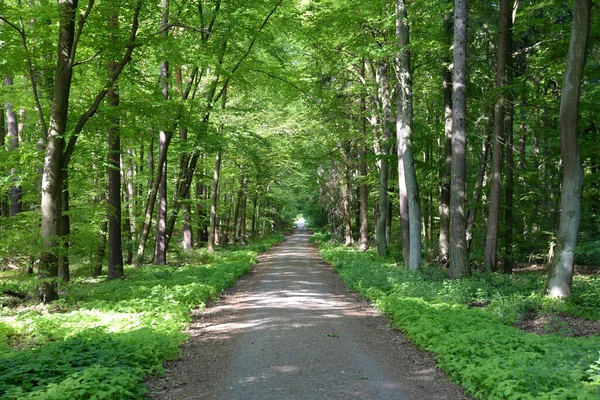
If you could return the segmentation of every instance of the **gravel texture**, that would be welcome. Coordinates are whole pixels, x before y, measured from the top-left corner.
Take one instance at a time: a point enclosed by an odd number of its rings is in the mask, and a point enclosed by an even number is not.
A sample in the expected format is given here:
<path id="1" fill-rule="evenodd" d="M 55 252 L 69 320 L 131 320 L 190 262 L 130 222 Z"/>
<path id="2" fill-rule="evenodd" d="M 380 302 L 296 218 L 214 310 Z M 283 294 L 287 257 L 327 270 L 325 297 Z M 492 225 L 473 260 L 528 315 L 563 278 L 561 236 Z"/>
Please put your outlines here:
<path id="1" fill-rule="evenodd" d="M 387 320 L 357 295 L 348 290 L 340 279 L 320 257 L 309 241 L 309 230 L 299 229 L 286 241 L 260 257 L 256 266 L 220 301 L 196 314 L 189 330 L 191 338 L 183 347 L 183 358 L 169 365 L 165 376 L 148 381 L 152 399 L 442 399 L 467 399 L 460 387 L 447 381 L 443 372 L 435 368 L 435 361 L 431 355 L 417 349 L 399 332 L 389 327 Z"/>

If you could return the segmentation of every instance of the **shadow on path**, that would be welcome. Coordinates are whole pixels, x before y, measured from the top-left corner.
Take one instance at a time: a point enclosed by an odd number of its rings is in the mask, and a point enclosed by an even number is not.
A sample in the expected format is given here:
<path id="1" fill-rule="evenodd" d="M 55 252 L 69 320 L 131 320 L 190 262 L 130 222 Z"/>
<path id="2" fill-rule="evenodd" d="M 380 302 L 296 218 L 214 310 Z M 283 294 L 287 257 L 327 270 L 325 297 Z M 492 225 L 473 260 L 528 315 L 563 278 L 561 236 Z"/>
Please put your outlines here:
<path id="1" fill-rule="evenodd" d="M 300 227 L 287 241 L 261 256 L 253 271 L 237 285 L 235 292 L 200 314 L 190 329 L 192 338 L 184 347 L 184 357 L 171 365 L 165 377 L 151 382 L 152 399 L 348 399 L 465 399 L 459 386 L 446 382 L 430 356 L 416 349 L 399 333 L 387 327 L 386 320 L 375 312 L 370 305 L 348 291 L 340 280 L 322 260 L 309 241 L 310 232 Z"/>

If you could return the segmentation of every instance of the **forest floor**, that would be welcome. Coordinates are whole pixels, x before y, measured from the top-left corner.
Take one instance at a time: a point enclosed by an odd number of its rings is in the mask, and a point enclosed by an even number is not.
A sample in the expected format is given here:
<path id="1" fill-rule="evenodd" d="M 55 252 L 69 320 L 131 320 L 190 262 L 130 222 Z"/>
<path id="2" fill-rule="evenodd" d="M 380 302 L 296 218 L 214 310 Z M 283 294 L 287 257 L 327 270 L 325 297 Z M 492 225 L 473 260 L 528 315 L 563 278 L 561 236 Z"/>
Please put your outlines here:
<path id="1" fill-rule="evenodd" d="M 444 373 L 435 367 L 436 363 L 432 355 L 418 349 L 401 333 L 390 327 L 388 321 L 367 302 L 348 290 L 341 280 L 321 258 L 310 243 L 308 230 L 300 229 L 286 241 L 262 256 L 249 274 L 243 278 L 221 300 L 194 314 L 189 331 L 191 338 L 183 345 L 183 358 L 169 364 L 165 376 L 148 381 L 152 399 L 350 399 L 467 399 L 459 385 L 448 382 Z"/>

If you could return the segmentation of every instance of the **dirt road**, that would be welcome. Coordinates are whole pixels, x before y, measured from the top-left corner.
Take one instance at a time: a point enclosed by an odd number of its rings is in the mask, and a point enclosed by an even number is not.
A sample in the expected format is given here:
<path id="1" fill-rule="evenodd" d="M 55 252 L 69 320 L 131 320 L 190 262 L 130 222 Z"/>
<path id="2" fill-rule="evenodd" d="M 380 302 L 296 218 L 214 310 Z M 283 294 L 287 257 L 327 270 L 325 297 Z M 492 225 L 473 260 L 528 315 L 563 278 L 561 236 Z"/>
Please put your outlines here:
<path id="1" fill-rule="evenodd" d="M 195 316 L 195 321 L 190 330 L 192 337 L 184 346 L 182 359 L 171 364 L 165 377 L 149 382 L 152 399 L 446 399 L 466 399 L 459 387 L 446 381 L 443 373 L 437 369 L 431 356 L 414 348 L 403 335 L 388 327 L 386 320 L 356 295 L 349 292 L 331 268 L 324 264 L 309 241 L 309 231 L 300 229 L 286 241 L 262 256 L 252 272 L 241 280 L 233 291 L 222 300 Z"/>

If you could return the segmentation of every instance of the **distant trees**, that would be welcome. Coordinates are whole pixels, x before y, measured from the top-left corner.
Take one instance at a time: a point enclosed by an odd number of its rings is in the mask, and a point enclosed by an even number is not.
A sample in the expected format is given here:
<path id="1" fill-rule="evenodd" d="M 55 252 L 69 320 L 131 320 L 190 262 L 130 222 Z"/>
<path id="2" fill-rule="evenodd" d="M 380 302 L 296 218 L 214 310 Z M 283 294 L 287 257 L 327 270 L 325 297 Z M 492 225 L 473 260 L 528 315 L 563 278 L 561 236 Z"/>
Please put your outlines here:
<path id="1" fill-rule="evenodd" d="M 370 236 L 376 239 L 380 256 L 390 252 L 395 259 L 414 269 L 411 259 L 413 238 L 423 241 L 423 255 L 448 265 L 451 279 L 470 275 L 471 266 L 480 264 L 482 269 L 511 273 L 516 263 L 526 261 L 549 262 L 560 248 L 564 256 L 565 230 L 558 227 L 558 217 L 567 218 L 573 231 L 576 213 L 564 203 L 576 204 L 577 193 L 564 197 L 573 182 L 582 181 L 571 161 L 558 162 L 558 129 L 560 124 L 563 154 L 566 144 L 562 110 L 558 125 L 558 97 L 562 107 L 573 81 L 558 86 L 564 72 L 555 60 L 566 59 L 568 28 L 573 15 L 564 7 L 541 8 L 534 2 L 472 3 L 468 11 L 466 1 L 444 2 L 420 1 L 406 5 L 402 2 L 373 2 L 362 8 L 360 15 L 352 14 L 352 7 L 333 0 L 326 4 L 307 6 L 308 30 L 314 25 L 335 27 L 309 31 L 320 40 L 320 46 L 314 57 L 320 61 L 321 85 L 338 96 L 322 97 L 328 116 L 334 116 L 336 122 L 326 124 L 330 133 L 350 141 L 356 153 L 354 192 L 357 219 L 353 226 L 354 238 L 363 237 L 364 226 L 373 226 Z M 341 172 L 342 159 L 329 156 L 326 163 L 317 163 L 321 178 L 313 214 L 325 216 L 323 223 L 335 235 L 342 237 L 339 199 L 327 184 Z M 408 188 L 411 164 L 406 150 L 414 154 L 415 180 L 421 195 L 417 203 L 422 212 L 416 223 L 409 217 Z M 583 110 L 586 127 L 570 131 L 594 130 L 594 101 L 599 101 L 590 83 Z M 584 187 L 582 209 L 587 211 L 585 238 L 597 237 L 591 226 L 599 226 L 593 211 L 592 191 L 586 196 Z M 412 127 L 412 135 L 398 134 L 395 141 L 389 141 L 386 128 L 391 112 L 400 129 Z M 343 122 L 348 108 L 364 118 Z M 572 261 L 578 251 L 573 240 L 566 245 Z M 600 252 L 593 243 L 579 257 Z M 370 149 L 363 153 L 362 142 L 371 143 Z M 564 173 L 562 184 L 551 177 Z M 408 40 L 408 26 L 416 33 Z M 451 46 L 454 52 L 454 60 L 448 59 Z M 389 74 L 391 63 L 397 66 L 393 74 Z M 370 204 L 366 214 L 359 206 Z M 415 121 L 407 123 L 412 110 Z M 563 192 L 560 208 L 557 193 Z M 345 109 L 345 115 L 333 110 Z M 577 154 L 572 146 L 569 154 Z M 572 97 L 568 104 L 577 104 Z M 352 34 L 353 41 L 344 40 Z M 327 212 L 318 213 L 319 206 Z M 470 29 L 467 33 L 467 13 Z"/>

